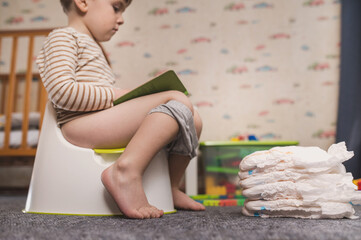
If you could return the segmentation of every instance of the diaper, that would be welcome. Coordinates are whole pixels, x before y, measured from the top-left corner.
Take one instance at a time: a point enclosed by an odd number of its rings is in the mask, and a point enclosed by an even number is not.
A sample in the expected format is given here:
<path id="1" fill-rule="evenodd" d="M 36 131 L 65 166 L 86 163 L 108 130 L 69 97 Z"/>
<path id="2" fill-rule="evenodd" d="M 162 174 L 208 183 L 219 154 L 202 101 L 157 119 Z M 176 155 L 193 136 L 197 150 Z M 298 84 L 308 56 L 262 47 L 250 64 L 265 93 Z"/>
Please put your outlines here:
<path id="1" fill-rule="evenodd" d="M 279 181 L 290 181 L 294 182 L 303 177 L 305 175 L 290 170 L 287 170 L 283 171 L 279 171 L 269 172 L 262 174 L 263 173 L 258 173 L 251 175 L 247 175 L 252 177 L 242 179 L 241 173 L 240 171 L 239 176 L 241 179 L 240 184 L 242 188 L 251 188 L 260 185 L 262 185 Z"/>
<path id="2" fill-rule="evenodd" d="M 257 168 L 252 170 L 244 171 L 240 171 L 239 173 L 239 177 L 242 181 L 243 180 L 247 178 L 253 177 L 265 174 L 270 173 L 286 171 L 294 173 L 305 174 L 314 174 L 335 173 L 346 173 L 346 170 L 343 164 L 340 163 L 333 166 L 325 167 L 321 169 L 320 168 L 316 169 L 315 168 L 311 169 L 305 168 L 287 167 L 285 163 L 280 163 L 277 165 L 272 167 L 260 169 Z"/>
<path id="3" fill-rule="evenodd" d="M 296 211 L 298 210 L 292 211 L 284 211 L 276 210 L 272 212 L 268 211 L 262 211 L 264 212 L 248 210 L 246 209 L 248 208 L 244 207 L 242 209 L 242 214 L 246 216 L 252 216 L 265 218 L 276 217 L 284 217 L 303 218 L 316 219 L 321 218 L 322 215 L 319 208 L 313 208 L 307 210 L 309 211 Z"/>
<path id="4" fill-rule="evenodd" d="M 293 167 L 294 168 L 304 169 L 308 172 L 321 172 L 334 167 L 339 163 L 341 163 L 349 159 L 353 156 L 353 152 L 348 152 L 344 142 L 332 145 L 327 152 L 317 147 L 301 147 L 297 146 L 275 147 L 269 150 L 256 152 L 247 156 L 240 162 L 240 171 L 248 171 L 256 169 L 256 168 L 261 170 L 265 168 L 273 167 L 277 166 L 285 169 Z"/>
<path id="5" fill-rule="evenodd" d="M 361 192 L 357 192 L 357 186 L 352 183 L 353 178 L 351 173 L 347 173 L 343 163 L 353 156 L 353 152 L 347 151 L 345 142 L 331 145 L 327 152 L 317 147 L 300 147 L 296 146 L 280 147 L 276 147 L 266 151 L 259 151 L 247 156 L 241 161 L 239 176 L 242 189 L 242 193 L 247 199 L 242 210 L 243 214 L 249 216 L 274 217 L 319 218 L 355 218 L 354 213 L 355 211 L 350 203 L 358 204 L 361 203 Z"/>
<path id="6" fill-rule="evenodd" d="M 297 179 L 299 181 L 277 181 L 273 179 L 275 182 L 257 185 L 243 190 L 242 192 L 244 196 L 250 199 L 255 199 L 274 200 L 283 198 L 302 199 L 305 201 L 315 201 L 319 200 L 330 199 L 329 201 L 336 201 L 349 202 L 351 196 L 357 195 L 357 186 L 352 183 L 352 177 L 351 173 L 345 173 L 344 175 L 340 174 L 330 174 L 316 175 L 310 178 Z"/>
<path id="7" fill-rule="evenodd" d="M 280 199 L 282 200 L 269 201 L 265 201 L 261 200 L 257 201 L 246 201 L 242 209 L 242 213 L 247 216 L 259 216 L 264 218 L 273 217 L 283 217 L 306 218 L 344 218 L 344 217 L 353 219 L 358 218 L 354 214 L 355 212 L 351 204 L 347 203 L 329 202 L 316 202 L 308 204 L 303 202 L 302 200 L 288 199 Z"/>

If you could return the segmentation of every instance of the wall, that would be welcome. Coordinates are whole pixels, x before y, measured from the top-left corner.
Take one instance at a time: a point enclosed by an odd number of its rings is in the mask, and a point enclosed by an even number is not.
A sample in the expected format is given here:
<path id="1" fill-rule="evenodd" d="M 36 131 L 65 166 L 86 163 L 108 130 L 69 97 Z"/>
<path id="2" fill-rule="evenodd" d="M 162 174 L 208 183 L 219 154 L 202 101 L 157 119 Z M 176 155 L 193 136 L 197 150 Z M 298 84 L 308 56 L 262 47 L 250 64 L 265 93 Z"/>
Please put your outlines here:
<path id="1" fill-rule="evenodd" d="M 252 134 L 264 140 L 299 140 L 302 145 L 315 145 L 326 148 L 334 142 L 338 93 L 340 52 L 340 2 L 336 0 L 273 0 L 263 1 L 241 0 L 232 1 L 200 0 L 159 0 L 155 1 L 135 0 L 124 14 L 125 23 L 111 41 L 104 44 L 118 79 L 116 85 L 125 88 L 133 88 L 163 71 L 173 68 L 191 93 L 190 99 L 197 106 L 204 122 L 203 140 L 227 140 L 234 136 Z M 61 9 L 59 1 L 51 0 L 0 0 L 0 29 L 43 28 L 66 26 L 66 19 Z M 8 64 L 5 59 L 0 62 L 0 68 L 6 69 Z"/>

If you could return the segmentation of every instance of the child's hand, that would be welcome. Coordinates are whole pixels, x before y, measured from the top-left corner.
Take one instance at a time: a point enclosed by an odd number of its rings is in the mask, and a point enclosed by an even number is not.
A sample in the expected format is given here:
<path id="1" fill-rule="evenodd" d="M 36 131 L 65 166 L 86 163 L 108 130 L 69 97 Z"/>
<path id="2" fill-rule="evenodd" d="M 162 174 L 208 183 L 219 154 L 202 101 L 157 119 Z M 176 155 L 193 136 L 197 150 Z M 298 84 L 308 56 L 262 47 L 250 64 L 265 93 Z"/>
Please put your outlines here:
<path id="1" fill-rule="evenodd" d="M 114 100 L 117 99 L 122 96 L 131 91 L 127 89 L 113 88 L 114 94 Z"/>

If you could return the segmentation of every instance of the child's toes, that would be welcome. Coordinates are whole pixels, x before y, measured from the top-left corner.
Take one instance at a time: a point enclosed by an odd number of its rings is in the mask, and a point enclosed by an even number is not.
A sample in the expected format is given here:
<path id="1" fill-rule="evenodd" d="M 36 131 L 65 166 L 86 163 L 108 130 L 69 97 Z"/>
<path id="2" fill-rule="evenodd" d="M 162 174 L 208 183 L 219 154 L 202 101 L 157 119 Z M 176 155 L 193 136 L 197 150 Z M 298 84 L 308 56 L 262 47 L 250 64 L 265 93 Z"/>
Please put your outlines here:
<path id="1" fill-rule="evenodd" d="M 143 218 L 147 219 L 151 218 L 151 213 L 150 208 L 146 207 L 143 207 L 139 209 L 139 212 L 142 214 Z"/>
<path id="2" fill-rule="evenodd" d="M 160 210 L 153 206 L 150 207 L 151 211 L 151 217 L 154 218 L 158 218 L 162 216 L 163 214 L 163 210 Z"/>
<path id="3" fill-rule="evenodd" d="M 155 218 L 159 218 L 163 216 L 164 212 L 161 210 L 156 210 L 154 213 Z"/>
<path id="4" fill-rule="evenodd" d="M 196 202 L 195 209 L 198 210 L 205 210 L 205 206 L 202 204 L 198 202 Z"/>
<path id="5" fill-rule="evenodd" d="M 158 213 L 158 217 L 162 217 L 164 215 L 164 211 L 163 210 L 159 210 Z"/>

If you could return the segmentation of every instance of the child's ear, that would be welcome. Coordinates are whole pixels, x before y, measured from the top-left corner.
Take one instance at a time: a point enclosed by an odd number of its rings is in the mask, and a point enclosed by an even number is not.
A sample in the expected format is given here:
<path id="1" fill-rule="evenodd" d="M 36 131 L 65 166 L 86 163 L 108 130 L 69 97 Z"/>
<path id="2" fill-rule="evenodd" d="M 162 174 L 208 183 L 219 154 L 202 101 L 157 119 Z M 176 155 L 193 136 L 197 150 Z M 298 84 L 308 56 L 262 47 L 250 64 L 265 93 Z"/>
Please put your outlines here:
<path id="1" fill-rule="evenodd" d="M 75 5 L 78 10 L 83 13 L 86 13 L 88 9 L 88 4 L 87 0 L 74 0 Z"/>

